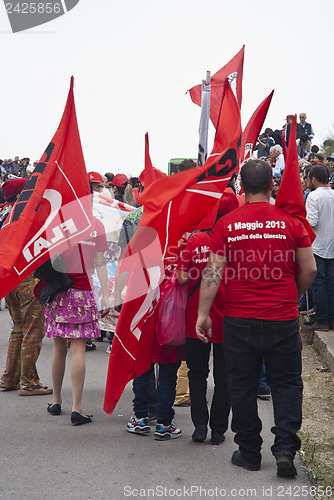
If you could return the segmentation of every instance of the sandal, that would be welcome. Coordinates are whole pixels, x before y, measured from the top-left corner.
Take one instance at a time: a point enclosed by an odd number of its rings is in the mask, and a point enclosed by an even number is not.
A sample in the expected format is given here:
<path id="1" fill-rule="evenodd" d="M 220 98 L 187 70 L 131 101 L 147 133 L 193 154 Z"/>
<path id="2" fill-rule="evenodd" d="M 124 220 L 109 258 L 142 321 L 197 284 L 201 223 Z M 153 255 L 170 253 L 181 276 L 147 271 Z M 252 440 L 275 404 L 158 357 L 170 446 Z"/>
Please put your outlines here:
<path id="1" fill-rule="evenodd" d="M 1 381 L 0 384 L 0 388 L 4 390 L 4 391 L 8 391 L 20 389 L 20 385 L 11 385 Z"/>
<path id="2" fill-rule="evenodd" d="M 20 396 L 42 395 L 49 395 L 53 393 L 53 389 L 46 386 L 45 386 L 39 385 L 41 386 L 36 386 L 28 388 L 22 388 L 20 392 Z"/>

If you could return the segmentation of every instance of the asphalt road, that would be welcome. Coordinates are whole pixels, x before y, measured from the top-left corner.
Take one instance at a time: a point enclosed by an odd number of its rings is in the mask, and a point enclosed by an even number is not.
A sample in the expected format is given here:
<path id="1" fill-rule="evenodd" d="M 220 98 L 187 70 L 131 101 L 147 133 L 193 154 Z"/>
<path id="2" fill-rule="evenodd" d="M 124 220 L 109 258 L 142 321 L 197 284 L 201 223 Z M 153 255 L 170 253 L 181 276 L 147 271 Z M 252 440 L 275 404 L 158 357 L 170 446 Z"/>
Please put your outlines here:
<path id="1" fill-rule="evenodd" d="M 17 500 L 88 499 L 98 500 L 111 499 L 191 498 L 195 499 L 246 498 L 313 498 L 309 480 L 299 456 L 296 460 L 298 475 L 296 479 L 283 479 L 276 476 L 275 461 L 270 452 L 273 436 L 270 431 L 273 421 L 271 402 L 259 401 L 259 409 L 263 424 L 263 458 L 261 472 L 250 472 L 231 464 L 231 456 L 236 447 L 231 430 L 226 433 L 226 441 L 219 446 L 212 446 L 209 441 L 202 444 L 192 443 L 191 436 L 193 429 L 188 408 L 176 408 L 176 422 L 183 432 L 183 437 L 165 443 L 153 440 L 153 426 L 150 436 L 140 436 L 126 433 L 126 424 L 132 413 L 132 389 L 129 383 L 112 417 L 108 415 L 102 409 L 108 357 L 105 351 L 108 342 L 96 343 L 98 350 L 86 353 L 87 366 L 83 402 L 83 410 L 94 415 L 93 424 L 75 427 L 70 423 L 71 405 L 71 389 L 68 365 L 65 376 L 63 392 L 62 415 L 55 417 L 46 412 L 47 403 L 51 400 L 49 396 L 20 397 L 18 391 L 0 392 L 1 419 L 0 430 L 0 498 Z M 44 339 L 41 354 L 37 366 L 43 385 L 51 385 L 50 369 L 52 356 L 52 340 Z M 8 311 L 3 309 L 0 313 L 0 372 L 4 370 L 10 327 Z"/>

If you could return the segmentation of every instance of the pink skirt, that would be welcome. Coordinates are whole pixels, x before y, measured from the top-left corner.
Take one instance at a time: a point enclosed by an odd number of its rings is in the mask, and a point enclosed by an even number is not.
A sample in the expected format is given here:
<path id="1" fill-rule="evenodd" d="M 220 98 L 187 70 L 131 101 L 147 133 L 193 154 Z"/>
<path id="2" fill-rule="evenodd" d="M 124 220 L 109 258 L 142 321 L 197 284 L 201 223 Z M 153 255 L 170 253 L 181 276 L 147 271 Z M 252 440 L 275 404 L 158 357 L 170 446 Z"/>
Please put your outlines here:
<path id="1" fill-rule="evenodd" d="M 89 290 L 82 290 L 72 288 L 66 291 L 58 293 L 51 303 L 47 303 L 44 310 L 45 316 L 45 333 L 48 338 L 61 337 L 70 339 L 81 338 L 96 338 L 100 336 L 99 319 L 99 314 L 95 300 L 94 293 Z"/>

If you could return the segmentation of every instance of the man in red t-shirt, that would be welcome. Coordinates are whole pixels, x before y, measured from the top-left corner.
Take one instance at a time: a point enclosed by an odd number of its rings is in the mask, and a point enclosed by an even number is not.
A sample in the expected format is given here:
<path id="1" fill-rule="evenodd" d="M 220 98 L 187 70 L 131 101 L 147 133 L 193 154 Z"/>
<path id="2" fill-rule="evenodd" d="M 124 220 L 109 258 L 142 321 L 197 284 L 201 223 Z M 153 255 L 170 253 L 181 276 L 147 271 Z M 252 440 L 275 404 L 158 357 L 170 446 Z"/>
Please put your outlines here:
<path id="1" fill-rule="evenodd" d="M 282 477 L 292 477 L 297 474 L 293 461 L 296 452 L 300 447 L 300 440 L 297 433 L 301 425 L 302 415 L 301 344 L 300 340 L 297 304 L 301 296 L 313 281 L 316 271 L 310 239 L 301 222 L 269 202 L 273 184 L 271 167 L 265 162 L 260 160 L 251 160 L 241 168 L 241 182 L 246 204 L 221 219 L 216 225 L 212 237 L 210 258 L 203 275 L 196 329 L 198 337 L 206 343 L 211 332 L 210 308 L 217 291 L 224 267 L 228 265 L 225 276 L 224 343 L 233 415 L 232 426 L 239 449 L 232 455 L 232 463 L 248 470 L 259 470 L 261 464 L 262 424 L 257 411 L 257 392 L 263 357 L 266 365 L 267 382 L 271 388 L 274 408 L 275 426 L 271 429 L 275 436 L 275 442 L 271 449 L 277 463 L 277 474 Z"/>

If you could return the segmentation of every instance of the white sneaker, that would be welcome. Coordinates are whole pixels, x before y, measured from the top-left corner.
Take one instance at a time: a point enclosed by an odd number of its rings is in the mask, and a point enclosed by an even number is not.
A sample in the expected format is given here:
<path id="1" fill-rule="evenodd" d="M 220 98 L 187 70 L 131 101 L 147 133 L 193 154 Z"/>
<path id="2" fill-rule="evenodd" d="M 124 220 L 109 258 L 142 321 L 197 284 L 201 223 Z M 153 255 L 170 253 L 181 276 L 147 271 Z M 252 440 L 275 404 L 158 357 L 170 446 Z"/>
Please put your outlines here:
<path id="1" fill-rule="evenodd" d="M 155 430 L 154 439 L 163 441 L 166 440 L 173 439 L 181 437 L 182 433 L 181 429 L 179 429 L 174 421 L 173 421 L 167 426 L 157 422 Z"/>
<path id="2" fill-rule="evenodd" d="M 150 421 L 148 417 L 140 418 L 142 419 L 137 419 L 135 415 L 133 415 L 127 425 L 127 431 L 131 433 L 141 434 L 145 435 L 150 433 L 151 431 L 150 425 Z"/>

